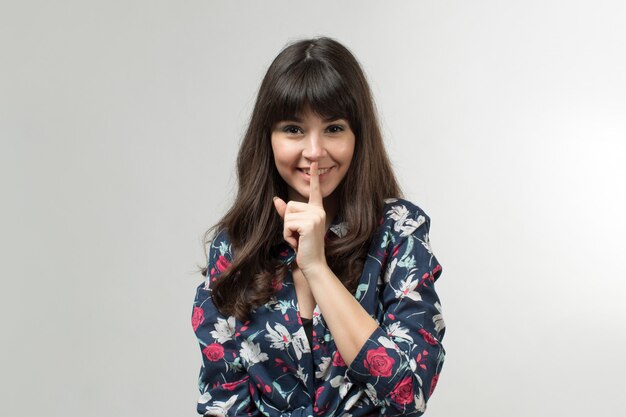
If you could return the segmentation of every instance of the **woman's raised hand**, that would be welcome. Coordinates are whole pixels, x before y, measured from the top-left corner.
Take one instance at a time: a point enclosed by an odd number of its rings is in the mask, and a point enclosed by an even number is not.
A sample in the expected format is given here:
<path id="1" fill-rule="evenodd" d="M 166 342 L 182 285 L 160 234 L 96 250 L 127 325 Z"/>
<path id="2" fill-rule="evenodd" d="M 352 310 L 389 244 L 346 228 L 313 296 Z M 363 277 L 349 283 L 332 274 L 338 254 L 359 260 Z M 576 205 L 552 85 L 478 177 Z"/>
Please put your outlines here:
<path id="1" fill-rule="evenodd" d="M 283 220 L 283 236 L 289 245 L 293 247 L 297 254 L 296 259 L 297 264 L 305 276 L 308 270 L 327 265 L 325 256 L 324 239 L 326 232 L 326 213 L 323 206 L 323 198 L 319 181 L 318 162 L 314 161 L 310 166 L 310 190 L 308 203 L 293 201 L 286 203 L 278 197 L 274 197 L 274 204 L 277 211 Z"/>

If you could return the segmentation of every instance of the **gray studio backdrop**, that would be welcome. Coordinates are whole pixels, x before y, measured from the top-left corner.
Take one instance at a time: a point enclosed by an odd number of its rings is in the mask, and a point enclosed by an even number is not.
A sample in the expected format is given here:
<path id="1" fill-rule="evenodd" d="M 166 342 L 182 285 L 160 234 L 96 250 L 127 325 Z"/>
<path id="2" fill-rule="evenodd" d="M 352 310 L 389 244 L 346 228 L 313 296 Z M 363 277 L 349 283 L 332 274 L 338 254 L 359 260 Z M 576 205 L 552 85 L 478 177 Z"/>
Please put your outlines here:
<path id="1" fill-rule="evenodd" d="M 193 271 L 204 262 L 201 235 L 229 207 L 235 186 L 234 159 L 261 77 L 274 56 L 288 41 L 316 35 L 332 36 L 349 46 L 362 62 L 374 90 L 390 155 L 409 199 L 421 206 L 432 218 L 431 241 L 444 272 L 437 284 L 448 329 L 444 342 L 448 354 L 440 382 L 428 406 L 427 416 L 615 416 L 622 410 L 626 317 L 625 251 L 626 59 L 625 7 L 618 1 L 379 1 L 332 2 L 122 1 L 14 1 L 0 5 L 0 54 L 1 310 L 0 414 L 4 416 L 195 416 L 196 380 L 202 358 L 190 325 L 193 296 L 202 276 Z"/>

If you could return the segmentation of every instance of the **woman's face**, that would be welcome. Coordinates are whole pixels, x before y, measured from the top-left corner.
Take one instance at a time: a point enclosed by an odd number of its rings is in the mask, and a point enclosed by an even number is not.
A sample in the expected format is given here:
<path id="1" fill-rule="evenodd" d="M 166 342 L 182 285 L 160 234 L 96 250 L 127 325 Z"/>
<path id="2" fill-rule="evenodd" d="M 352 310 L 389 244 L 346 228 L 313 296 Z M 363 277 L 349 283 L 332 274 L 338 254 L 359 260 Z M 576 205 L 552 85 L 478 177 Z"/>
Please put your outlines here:
<path id="1" fill-rule="evenodd" d="M 348 171 L 353 156 L 355 145 L 355 137 L 346 119 L 324 120 L 312 112 L 308 111 L 295 120 L 284 120 L 277 123 L 272 130 L 271 141 L 275 163 L 279 173 L 288 186 L 289 194 L 289 200 L 308 202 L 310 186 L 309 168 L 312 161 L 318 161 L 318 166 L 320 170 L 320 187 L 323 197 L 327 197 L 332 194 Z"/>

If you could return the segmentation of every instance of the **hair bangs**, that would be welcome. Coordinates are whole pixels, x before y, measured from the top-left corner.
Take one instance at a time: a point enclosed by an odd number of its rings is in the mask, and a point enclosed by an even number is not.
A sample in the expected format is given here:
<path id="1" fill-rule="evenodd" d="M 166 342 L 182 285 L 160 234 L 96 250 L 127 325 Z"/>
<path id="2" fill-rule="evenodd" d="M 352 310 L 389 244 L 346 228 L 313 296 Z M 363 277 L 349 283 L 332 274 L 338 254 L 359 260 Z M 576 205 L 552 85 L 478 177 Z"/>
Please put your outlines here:
<path id="1" fill-rule="evenodd" d="M 272 126 L 282 120 L 294 120 L 300 118 L 306 111 L 311 111 L 325 120 L 347 119 L 352 126 L 356 117 L 356 104 L 346 84 L 338 73 L 330 67 L 319 62 L 311 61 L 306 61 L 282 76 L 275 86 L 273 105 L 268 110 L 268 120 Z"/>

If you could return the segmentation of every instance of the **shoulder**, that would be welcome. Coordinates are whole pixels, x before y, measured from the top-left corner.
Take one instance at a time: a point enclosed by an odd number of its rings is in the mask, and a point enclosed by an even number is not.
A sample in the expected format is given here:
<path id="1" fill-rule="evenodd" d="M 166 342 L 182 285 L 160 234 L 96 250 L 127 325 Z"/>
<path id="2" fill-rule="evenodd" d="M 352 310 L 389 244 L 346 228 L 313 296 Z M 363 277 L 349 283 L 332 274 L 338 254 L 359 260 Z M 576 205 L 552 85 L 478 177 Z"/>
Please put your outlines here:
<path id="1" fill-rule="evenodd" d="M 232 247 L 228 233 L 226 229 L 218 229 L 207 241 L 207 268 L 205 280 L 203 285 L 206 290 L 209 290 L 212 282 L 215 282 L 218 276 L 230 266 L 233 260 L 233 256 Z"/>
<path id="2" fill-rule="evenodd" d="M 207 241 L 207 266 L 206 275 L 203 281 L 196 287 L 196 294 L 194 302 L 194 314 L 202 313 L 203 320 L 213 316 L 221 316 L 217 311 L 212 301 L 211 292 L 212 294 L 212 285 L 220 274 L 230 266 L 232 262 L 232 257 L 231 246 L 227 231 L 224 229 L 218 229 Z"/>
<path id="3" fill-rule="evenodd" d="M 400 198 L 387 198 L 385 202 L 382 221 L 384 229 L 400 238 L 408 236 L 420 228 L 424 229 L 428 229 L 430 222 L 430 218 L 423 209 L 414 203 L 408 200 Z"/>

